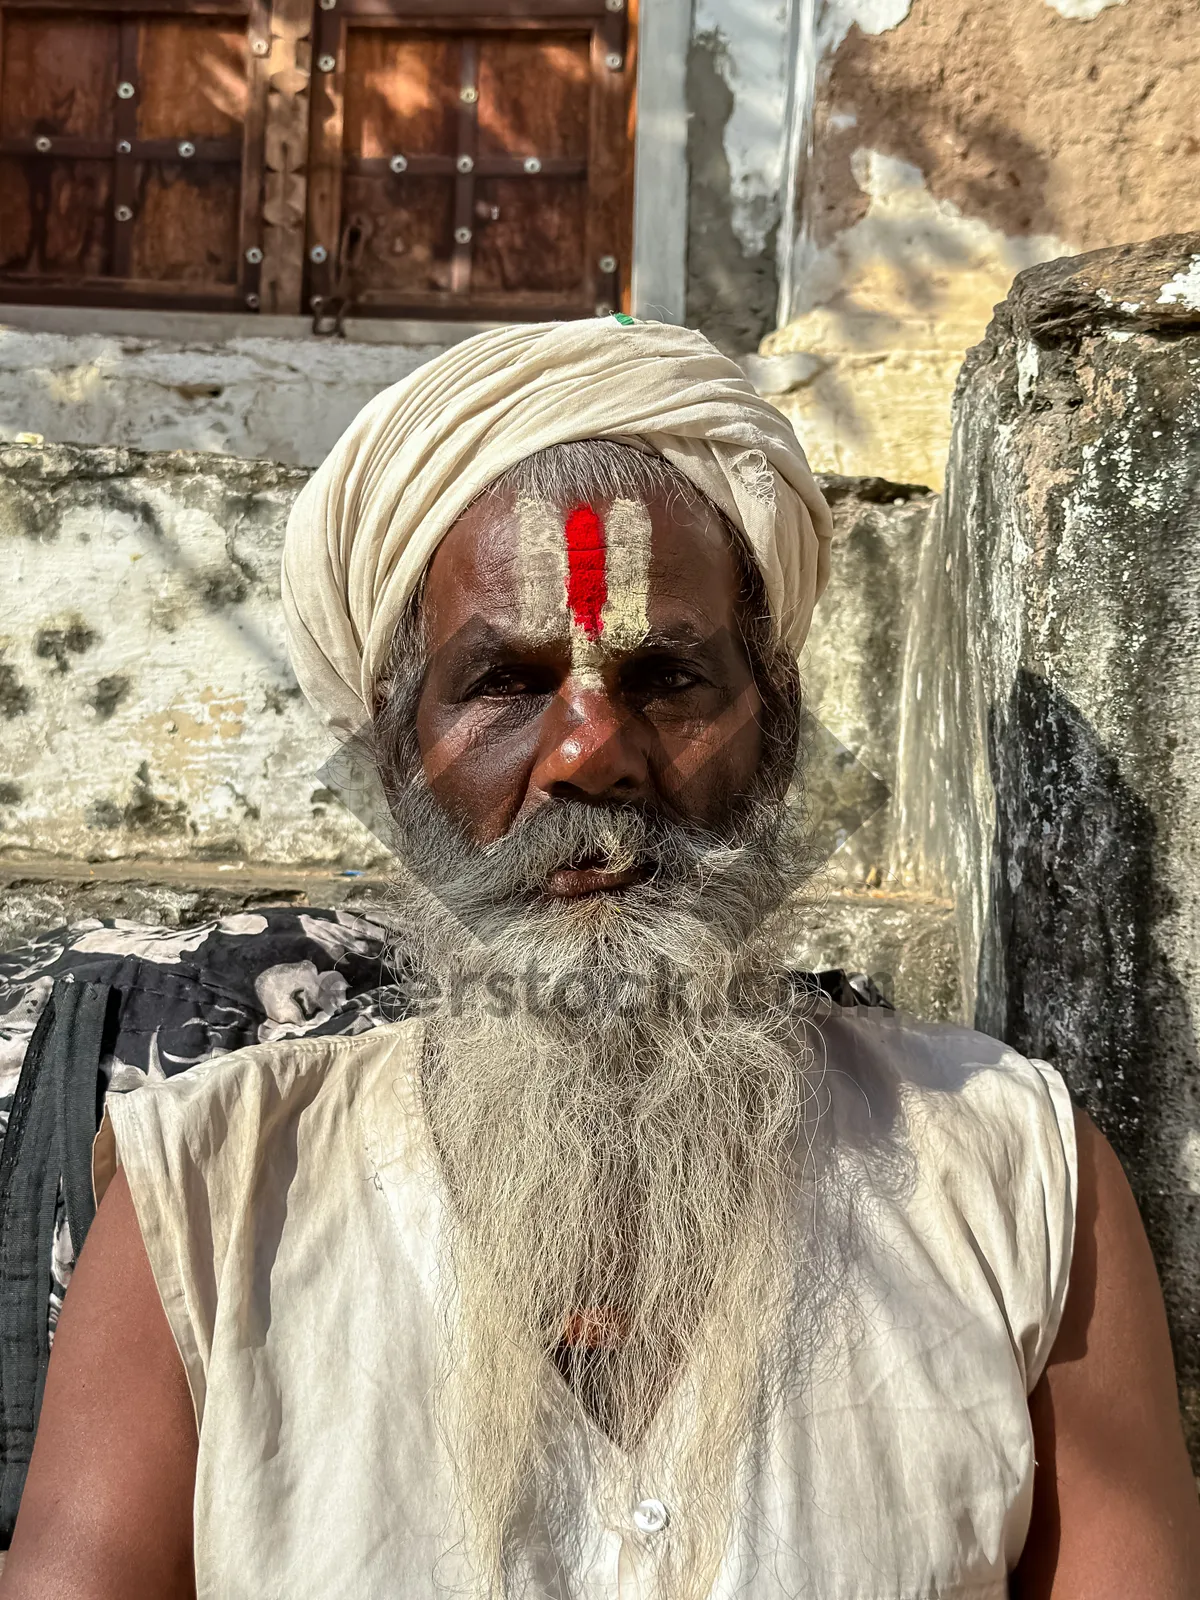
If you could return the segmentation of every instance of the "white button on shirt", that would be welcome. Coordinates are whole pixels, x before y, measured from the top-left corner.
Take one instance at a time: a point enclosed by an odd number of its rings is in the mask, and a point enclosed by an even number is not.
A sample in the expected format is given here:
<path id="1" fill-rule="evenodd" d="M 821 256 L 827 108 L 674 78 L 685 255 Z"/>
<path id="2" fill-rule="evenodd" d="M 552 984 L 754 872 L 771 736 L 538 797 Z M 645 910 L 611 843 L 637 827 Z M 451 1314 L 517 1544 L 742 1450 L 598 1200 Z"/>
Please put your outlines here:
<path id="1" fill-rule="evenodd" d="M 669 1513 L 666 1507 L 659 1499 L 648 1498 L 641 1501 L 634 1510 L 633 1519 L 636 1529 L 645 1534 L 652 1534 L 662 1531 L 669 1523 Z"/>

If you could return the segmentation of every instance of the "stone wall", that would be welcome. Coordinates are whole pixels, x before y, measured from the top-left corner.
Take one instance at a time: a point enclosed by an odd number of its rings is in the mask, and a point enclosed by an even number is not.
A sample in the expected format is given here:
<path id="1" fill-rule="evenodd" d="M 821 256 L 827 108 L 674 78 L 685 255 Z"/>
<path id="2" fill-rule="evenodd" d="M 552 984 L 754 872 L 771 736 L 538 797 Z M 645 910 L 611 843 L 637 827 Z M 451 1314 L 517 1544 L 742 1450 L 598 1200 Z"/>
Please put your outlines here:
<path id="1" fill-rule="evenodd" d="M 381 344 L 364 342 L 361 334 L 344 339 L 313 338 L 302 319 L 271 319 L 289 324 L 289 336 L 268 336 L 254 328 L 255 319 L 164 315 L 131 319 L 158 323 L 155 335 L 122 332 L 120 314 L 33 308 L 0 311 L 0 441 L 31 433 L 51 442 L 138 447 L 144 450 L 200 450 L 312 467 L 318 464 L 364 403 L 445 347 L 444 343 Z"/>
<path id="2" fill-rule="evenodd" d="M 1056 1064 L 1116 1147 L 1137 1193 L 1163 1277 L 1193 1452 L 1200 1462 L 1200 909 L 1200 232 L 1037 267 L 1022 275 L 961 375 L 944 512 L 930 528 L 915 594 L 927 624 L 911 636 L 906 676 L 893 880 L 956 893 L 961 914 L 963 963 L 980 1027 Z"/>
<path id="3" fill-rule="evenodd" d="M 808 739 L 806 778 L 815 827 L 828 848 L 845 831 L 848 835 L 826 862 L 801 923 L 801 938 L 813 939 L 815 912 L 821 965 L 869 968 L 883 991 L 920 1016 L 959 1016 L 963 1004 L 952 884 L 940 879 L 932 886 L 911 875 L 902 882 L 892 871 L 900 802 L 898 757 L 902 741 L 903 665 L 911 627 L 922 624 L 912 605 L 924 537 L 937 503 L 927 490 L 884 480 L 825 477 L 819 480 L 833 510 L 835 533 L 831 582 L 819 606 L 800 664 L 813 721 Z"/>
<path id="4" fill-rule="evenodd" d="M 306 474 L 292 468 L 219 456 L 11 446 L 0 451 L 0 544 L 9 581 L 0 647 L 0 716 L 4 717 L 4 840 L 9 853 L 74 860 L 157 859 L 359 866 L 364 846 L 349 815 L 324 801 L 317 773 L 323 758 L 319 729 L 292 680 L 283 637 L 277 578 L 285 516 Z"/>
<path id="5" fill-rule="evenodd" d="M 269 898 L 360 905 L 378 893 L 389 859 L 379 841 L 338 802 L 321 771 L 333 747 L 301 697 L 287 663 L 278 598 L 278 569 L 286 514 L 307 473 L 299 469 L 211 454 L 158 453 L 62 446 L 0 448 L 0 552 L 11 581 L 0 640 L 0 937 L 10 944 L 36 927 L 92 913 L 179 922 Z M 945 898 L 884 884 L 894 764 L 905 623 L 886 596 L 910 588 L 932 499 L 925 491 L 878 481 L 828 480 L 842 557 L 804 662 L 813 714 L 813 789 L 829 849 L 866 817 L 816 879 L 798 938 L 798 960 L 866 968 L 910 1008 L 931 1015 L 957 1008 L 959 991 L 952 910 Z"/>
<path id="6" fill-rule="evenodd" d="M 1200 70 L 1200 33 L 1192 0 L 837 0 L 816 8 L 821 65 L 814 111 L 814 158 L 803 185 L 792 321 L 763 346 L 767 352 L 808 352 L 814 359 L 806 381 L 783 401 L 819 470 L 869 472 L 940 486 L 949 438 L 951 392 L 964 352 L 979 339 L 1017 271 L 1038 261 L 1190 227 L 1200 212 L 1200 163 L 1196 161 L 1195 88 Z"/>

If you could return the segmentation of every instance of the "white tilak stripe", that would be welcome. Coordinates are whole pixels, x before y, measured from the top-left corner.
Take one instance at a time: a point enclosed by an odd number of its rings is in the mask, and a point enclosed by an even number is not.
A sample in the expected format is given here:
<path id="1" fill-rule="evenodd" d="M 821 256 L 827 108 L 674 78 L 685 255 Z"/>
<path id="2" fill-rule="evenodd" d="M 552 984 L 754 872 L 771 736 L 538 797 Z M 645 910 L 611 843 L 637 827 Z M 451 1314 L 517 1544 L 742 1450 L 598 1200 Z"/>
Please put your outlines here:
<path id="1" fill-rule="evenodd" d="M 517 582 L 519 613 L 523 630 L 531 640 L 561 637 L 566 609 L 567 559 L 562 510 L 546 500 L 521 497 L 517 503 L 518 531 Z"/>
<path id="2" fill-rule="evenodd" d="M 603 668 L 606 660 L 607 636 L 603 631 L 600 639 L 592 639 L 572 622 L 571 631 L 571 654 L 572 674 L 578 683 L 588 690 L 599 691 L 604 689 Z"/>
<path id="3" fill-rule="evenodd" d="M 602 613 L 602 640 L 613 649 L 632 649 L 642 642 L 649 629 L 647 611 L 652 532 L 651 518 L 644 504 L 637 500 L 619 499 L 613 502 L 605 522 L 607 598 Z"/>

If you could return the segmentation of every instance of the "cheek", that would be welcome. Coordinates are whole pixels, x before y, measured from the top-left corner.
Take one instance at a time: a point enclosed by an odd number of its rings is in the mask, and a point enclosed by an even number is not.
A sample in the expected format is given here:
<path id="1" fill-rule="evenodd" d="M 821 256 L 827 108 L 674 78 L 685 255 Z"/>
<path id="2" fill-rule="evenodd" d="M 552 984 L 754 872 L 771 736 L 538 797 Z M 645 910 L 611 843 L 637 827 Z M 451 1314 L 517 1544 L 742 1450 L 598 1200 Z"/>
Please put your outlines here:
<path id="1" fill-rule="evenodd" d="M 707 823 L 721 818 L 735 799 L 746 794 L 752 786 L 763 757 L 763 741 L 759 721 L 763 705 L 756 689 L 751 683 L 718 718 L 663 735 L 658 785 L 665 799 L 679 812 Z"/>
<path id="2" fill-rule="evenodd" d="M 443 707 L 418 708 L 417 735 L 425 778 L 440 805 L 465 826 L 477 841 L 483 844 L 503 835 L 523 804 L 536 749 L 535 727 L 497 727 L 495 718 L 473 710 L 450 716 Z"/>

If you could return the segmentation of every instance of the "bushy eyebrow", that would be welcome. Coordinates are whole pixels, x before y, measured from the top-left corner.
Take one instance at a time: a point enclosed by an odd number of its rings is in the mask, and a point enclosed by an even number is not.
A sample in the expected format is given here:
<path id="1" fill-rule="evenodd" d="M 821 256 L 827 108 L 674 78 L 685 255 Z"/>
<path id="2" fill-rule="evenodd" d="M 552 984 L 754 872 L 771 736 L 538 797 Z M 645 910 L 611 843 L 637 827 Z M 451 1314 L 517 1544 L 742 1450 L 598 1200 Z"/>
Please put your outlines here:
<path id="1" fill-rule="evenodd" d="M 704 630 L 689 622 L 683 620 L 673 625 L 651 627 L 639 642 L 637 650 L 702 650 L 715 644 L 720 640 L 724 630 Z"/>
<path id="2" fill-rule="evenodd" d="M 471 674 L 492 667 L 563 654 L 569 647 L 569 637 L 565 629 L 562 635 L 537 639 L 526 637 L 516 631 L 510 632 L 485 623 L 476 631 L 468 625 L 444 644 L 437 652 L 455 673 Z"/>

